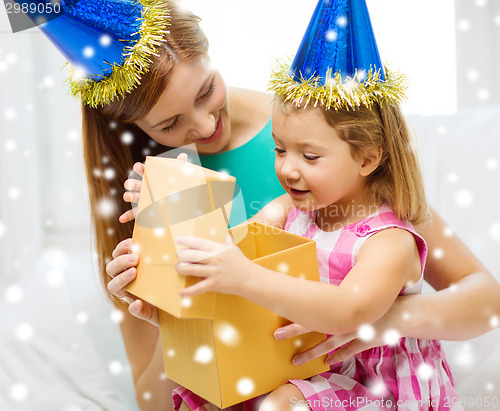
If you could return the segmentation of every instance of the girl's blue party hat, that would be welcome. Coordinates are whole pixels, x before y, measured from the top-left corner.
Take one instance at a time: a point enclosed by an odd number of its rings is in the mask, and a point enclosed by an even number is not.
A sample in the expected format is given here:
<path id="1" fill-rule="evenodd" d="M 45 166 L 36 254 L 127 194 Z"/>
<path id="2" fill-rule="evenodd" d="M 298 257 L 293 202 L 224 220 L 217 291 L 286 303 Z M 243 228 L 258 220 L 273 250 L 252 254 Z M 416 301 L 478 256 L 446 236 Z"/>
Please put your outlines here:
<path id="1" fill-rule="evenodd" d="M 306 106 L 312 101 L 314 105 L 320 105 L 325 108 L 341 108 L 354 109 L 361 106 L 370 106 L 375 102 L 385 101 L 390 104 L 399 104 L 404 97 L 404 77 L 388 71 L 382 65 L 372 28 L 365 0 L 319 0 L 315 10 L 292 65 L 282 64 L 273 73 L 269 88 L 278 95 L 284 96 L 285 101 L 292 101 L 298 106 Z"/>

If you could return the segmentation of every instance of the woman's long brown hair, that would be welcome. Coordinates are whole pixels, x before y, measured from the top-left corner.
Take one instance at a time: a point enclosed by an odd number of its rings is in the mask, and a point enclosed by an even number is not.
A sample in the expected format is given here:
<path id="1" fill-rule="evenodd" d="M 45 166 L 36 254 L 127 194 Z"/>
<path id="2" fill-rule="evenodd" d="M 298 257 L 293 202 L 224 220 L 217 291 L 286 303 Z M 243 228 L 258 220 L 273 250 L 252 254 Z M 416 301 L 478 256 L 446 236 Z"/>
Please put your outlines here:
<path id="1" fill-rule="evenodd" d="M 130 209 L 130 204 L 123 201 L 123 184 L 132 171 L 132 165 L 138 161 L 144 162 L 145 155 L 157 155 L 167 148 L 158 145 L 133 123 L 147 114 L 156 103 L 167 85 L 170 72 L 179 61 L 188 61 L 204 55 L 208 52 L 208 41 L 199 25 L 199 18 L 188 11 L 179 9 L 174 0 L 169 0 L 167 4 L 170 10 L 171 20 L 165 44 L 158 50 L 158 56 L 153 62 L 148 72 L 142 76 L 140 85 L 124 98 L 96 109 L 83 105 L 82 110 L 82 130 L 84 159 L 89 191 L 92 222 L 102 283 L 106 287 L 111 278 L 105 272 L 106 265 L 112 258 L 112 252 L 118 243 L 124 239 L 132 236 L 133 222 L 122 224 L 118 221 L 118 216 Z M 113 298 L 115 305 L 119 301 Z"/>

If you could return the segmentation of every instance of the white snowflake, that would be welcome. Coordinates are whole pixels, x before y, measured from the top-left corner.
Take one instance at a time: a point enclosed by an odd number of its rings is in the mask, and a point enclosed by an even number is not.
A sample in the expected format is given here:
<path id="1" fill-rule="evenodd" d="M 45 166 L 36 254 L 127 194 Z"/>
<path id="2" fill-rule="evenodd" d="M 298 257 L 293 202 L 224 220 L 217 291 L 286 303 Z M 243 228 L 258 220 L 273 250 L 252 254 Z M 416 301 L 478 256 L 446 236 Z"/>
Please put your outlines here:
<path id="1" fill-rule="evenodd" d="M 363 341 L 372 341 L 376 334 L 374 327 L 368 324 L 365 325 L 362 325 L 358 330 L 357 334 L 359 339 Z"/>
<path id="2" fill-rule="evenodd" d="M 18 339 L 22 341 L 26 341 L 31 340 L 32 336 L 33 338 L 34 332 L 33 327 L 28 323 L 21 323 L 16 326 L 15 330 L 15 334 Z"/>
<path id="3" fill-rule="evenodd" d="M 496 241 L 500 241 L 500 223 L 497 222 L 493 224 L 490 229 L 490 235 L 492 239 Z"/>
<path id="4" fill-rule="evenodd" d="M 144 392 L 142 396 L 144 400 L 148 401 L 152 399 L 152 395 L 149 391 L 145 391 L 147 392 Z"/>
<path id="5" fill-rule="evenodd" d="M 332 42 L 336 41 L 338 37 L 338 33 L 335 30 L 331 29 L 325 33 L 326 40 L 330 42 Z"/>
<path id="6" fill-rule="evenodd" d="M 75 130 L 70 130 L 67 135 L 68 140 L 73 142 L 77 141 L 79 137 L 79 133 Z"/>
<path id="7" fill-rule="evenodd" d="M 468 80 L 472 82 L 474 82 L 478 80 L 479 78 L 479 73 L 478 71 L 474 69 L 470 69 L 467 73 L 466 75 Z"/>
<path id="8" fill-rule="evenodd" d="M 21 194 L 21 193 L 20 189 L 16 187 L 13 187 L 8 190 L 7 194 L 9 199 L 15 200 L 19 198 Z"/>
<path id="9" fill-rule="evenodd" d="M 130 145 L 134 140 L 134 135 L 130 132 L 123 132 L 121 136 L 121 142 L 126 145 Z"/>
<path id="10" fill-rule="evenodd" d="M 12 304 L 15 304 L 20 302 L 23 298 L 24 294 L 22 288 L 18 285 L 11 285 L 5 289 L 5 297 L 6 301 Z"/>
<path id="11" fill-rule="evenodd" d="M 464 31 L 464 32 L 469 30 L 471 25 L 469 21 L 464 19 L 461 19 L 458 23 L 458 27 L 460 31 Z"/>
<path id="12" fill-rule="evenodd" d="M 337 20 L 337 25 L 340 27 L 346 27 L 348 22 L 347 18 L 344 16 L 339 16 Z"/>
<path id="13" fill-rule="evenodd" d="M 104 198 L 98 202 L 98 211 L 100 216 L 103 217 L 110 217 L 114 215 L 116 210 L 116 207 L 114 202 L 112 199 Z"/>
<path id="14" fill-rule="evenodd" d="M 88 58 L 92 58 L 95 54 L 95 50 L 94 48 L 90 46 L 85 46 L 82 52 L 84 57 Z"/>
<path id="15" fill-rule="evenodd" d="M 181 300 L 181 306 L 185 308 L 188 308 L 192 306 L 193 302 L 192 298 L 188 297 L 183 297 Z"/>
<path id="16" fill-rule="evenodd" d="M 489 100 L 490 96 L 490 92 L 489 90 L 485 88 L 482 88 L 477 91 L 477 97 L 479 100 L 484 102 L 485 101 Z"/>
<path id="17" fill-rule="evenodd" d="M 81 324 L 83 324 L 87 322 L 89 318 L 89 316 L 86 312 L 82 311 L 76 315 L 76 321 Z"/>
<path id="18" fill-rule="evenodd" d="M 456 353 L 454 359 L 456 364 L 463 367 L 467 367 L 474 363 L 474 354 L 472 349 L 471 348 L 470 344 L 467 343 L 462 345 L 461 349 Z"/>
<path id="19" fill-rule="evenodd" d="M 2 238 L 6 231 L 5 225 L 1 220 L 0 222 L 0 238 Z"/>
<path id="20" fill-rule="evenodd" d="M 465 208 L 470 207 L 474 201 L 474 197 L 471 191 L 464 189 L 460 189 L 455 195 L 455 200 L 458 206 Z"/>
<path id="21" fill-rule="evenodd" d="M 401 337 L 400 333 L 397 330 L 393 329 L 391 330 L 389 330 L 384 333 L 384 340 L 385 344 L 392 346 L 398 343 L 398 342 Z"/>
<path id="22" fill-rule="evenodd" d="M 216 335 L 219 340 L 225 344 L 229 346 L 233 346 L 237 345 L 240 341 L 240 333 L 232 324 L 228 323 L 221 323 L 216 326 Z"/>
<path id="23" fill-rule="evenodd" d="M 498 328 L 500 324 L 500 321 L 498 316 L 494 315 L 490 318 L 490 326 L 493 328 Z"/>
<path id="24" fill-rule="evenodd" d="M 490 170 L 494 170 L 498 168 L 499 162 L 497 158 L 492 157 L 488 159 L 487 159 L 486 163 L 486 167 Z"/>
<path id="25" fill-rule="evenodd" d="M 52 287 L 57 287 L 61 286 L 64 282 L 65 278 L 65 275 L 63 271 L 59 269 L 55 268 L 53 268 L 47 272 L 46 279 L 48 285 Z"/>
<path id="26" fill-rule="evenodd" d="M 166 233 L 166 229 L 164 228 L 155 228 L 153 232 L 154 232 L 154 236 L 159 238 L 164 237 Z"/>
<path id="27" fill-rule="evenodd" d="M 7 152 L 14 152 L 17 147 L 17 145 L 15 141 L 13 140 L 8 140 L 4 142 L 4 147 Z"/>
<path id="28" fill-rule="evenodd" d="M 212 361 L 214 354 L 211 348 L 205 345 L 198 347 L 195 353 L 194 357 L 194 361 L 202 364 L 206 364 Z"/>
<path id="29" fill-rule="evenodd" d="M 113 309 L 110 314 L 110 318 L 113 323 L 119 323 L 124 320 L 124 315 L 122 311 L 117 309 Z"/>
<path id="30" fill-rule="evenodd" d="M 457 174 L 452 172 L 447 175 L 447 181 L 453 184 L 457 182 L 458 180 L 458 176 Z"/>
<path id="31" fill-rule="evenodd" d="M 489 0 L 475 0 L 475 2 L 476 6 L 481 7 L 483 7 L 487 5 L 488 1 Z"/>
<path id="32" fill-rule="evenodd" d="M 112 40 L 111 36 L 104 34 L 99 38 L 99 42 L 101 46 L 106 47 L 107 47 L 111 44 Z"/>
<path id="33" fill-rule="evenodd" d="M 4 117 L 8 120 L 12 120 L 16 118 L 17 117 L 17 113 L 15 109 L 13 108 L 6 108 L 4 112 Z"/>
<path id="34" fill-rule="evenodd" d="M 112 168 L 109 167 L 104 170 L 104 178 L 108 180 L 111 180 L 115 178 L 116 174 L 115 170 Z"/>
<path id="35" fill-rule="evenodd" d="M 451 237 L 453 234 L 453 229 L 452 231 L 451 227 L 446 227 L 443 231 L 443 235 L 446 237 Z"/>
<path id="36" fill-rule="evenodd" d="M 434 371 L 433 367 L 428 364 L 424 363 L 419 366 L 417 370 L 417 374 L 419 378 L 426 381 L 430 379 L 433 375 Z"/>
<path id="37" fill-rule="evenodd" d="M 21 402 L 26 400 L 29 394 L 29 392 L 26 386 L 25 385 L 20 383 L 15 383 L 17 384 L 12 385 L 10 389 L 10 396 L 13 401 L 17 402 Z"/>
<path id="38" fill-rule="evenodd" d="M 289 265 L 287 263 L 283 262 L 277 265 L 277 271 L 282 273 L 287 274 L 289 271 Z"/>
<path id="39" fill-rule="evenodd" d="M 433 250 L 433 257 L 437 259 L 441 259 L 443 257 L 444 253 L 444 252 L 441 248 L 437 248 Z"/>
<path id="40" fill-rule="evenodd" d="M 116 375 L 120 374 L 123 370 L 123 365 L 118 361 L 113 361 L 108 365 L 108 369 L 111 375 Z"/>
<path id="41" fill-rule="evenodd" d="M 239 379 L 236 385 L 237 391 L 242 395 L 247 395 L 251 394 L 254 390 L 255 389 L 255 385 L 252 379 L 246 377 Z"/>

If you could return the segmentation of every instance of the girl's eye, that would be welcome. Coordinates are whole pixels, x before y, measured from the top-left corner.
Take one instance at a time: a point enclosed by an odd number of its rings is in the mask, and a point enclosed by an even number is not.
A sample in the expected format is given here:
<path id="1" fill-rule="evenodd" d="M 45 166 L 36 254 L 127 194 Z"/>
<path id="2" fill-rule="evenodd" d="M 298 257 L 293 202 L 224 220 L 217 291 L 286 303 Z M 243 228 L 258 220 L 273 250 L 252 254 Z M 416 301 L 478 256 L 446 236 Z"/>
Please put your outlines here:
<path id="1" fill-rule="evenodd" d="M 174 128 L 177 122 L 177 116 L 174 121 L 168 126 L 161 129 L 162 132 L 168 132 Z"/>
<path id="2" fill-rule="evenodd" d="M 208 90 L 202 95 L 198 98 L 198 100 L 202 100 L 208 98 L 212 93 L 214 89 L 214 81 L 212 81 Z"/>
<path id="3" fill-rule="evenodd" d="M 315 156 L 305 155 L 304 153 L 303 157 L 307 160 L 310 161 L 314 161 L 318 159 L 319 157 L 320 156 Z"/>
<path id="4" fill-rule="evenodd" d="M 284 154 L 285 152 L 286 151 L 280 148 L 276 147 L 273 150 L 278 154 Z"/>

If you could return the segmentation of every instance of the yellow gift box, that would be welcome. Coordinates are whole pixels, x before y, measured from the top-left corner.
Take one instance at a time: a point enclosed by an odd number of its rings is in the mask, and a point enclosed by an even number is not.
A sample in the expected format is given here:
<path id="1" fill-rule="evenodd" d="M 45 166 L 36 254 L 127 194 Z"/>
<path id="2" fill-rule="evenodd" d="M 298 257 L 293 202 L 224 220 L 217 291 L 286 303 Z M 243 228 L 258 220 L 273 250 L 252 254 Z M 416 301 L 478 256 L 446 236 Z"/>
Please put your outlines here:
<path id="1" fill-rule="evenodd" d="M 235 182 L 232 177 L 177 160 L 148 157 L 140 198 L 133 239 L 138 248 L 140 259 L 137 278 L 126 290 L 158 307 L 165 373 L 171 379 L 219 407 L 224 408 L 271 391 L 291 379 L 304 379 L 328 370 L 324 356 L 301 366 L 294 366 L 291 361 L 293 355 L 319 343 L 326 338 L 324 334 L 310 333 L 282 341 L 276 341 L 273 336 L 275 329 L 290 322 L 271 311 L 240 297 L 216 293 L 181 299 L 178 294 L 181 289 L 195 283 L 198 279 L 182 277 L 175 271 L 174 264 L 178 262 L 174 238 L 180 235 L 193 235 L 223 242 L 227 233 L 227 225 Z M 315 241 L 258 223 L 252 223 L 233 228 L 229 231 L 237 245 L 249 259 L 264 267 L 307 280 L 319 280 Z"/>

